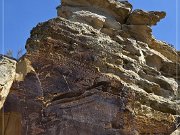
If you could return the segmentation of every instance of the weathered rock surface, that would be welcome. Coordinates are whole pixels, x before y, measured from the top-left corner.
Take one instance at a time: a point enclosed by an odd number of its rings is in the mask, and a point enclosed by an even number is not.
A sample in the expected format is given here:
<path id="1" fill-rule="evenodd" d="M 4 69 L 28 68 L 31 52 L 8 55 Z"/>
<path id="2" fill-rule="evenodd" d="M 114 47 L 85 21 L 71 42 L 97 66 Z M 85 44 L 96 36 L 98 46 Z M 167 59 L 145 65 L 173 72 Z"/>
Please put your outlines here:
<path id="1" fill-rule="evenodd" d="M 10 116 L 15 119 L 17 127 L 11 128 L 12 122 L 7 124 L 4 132 L 8 132 L 8 135 L 19 135 L 21 131 L 22 135 L 122 135 L 136 135 L 140 134 L 165 135 L 169 135 L 175 131 L 179 123 L 180 116 L 180 103 L 179 72 L 179 56 L 176 50 L 168 46 L 168 44 L 155 40 L 152 36 L 150 26 L 156 24 L 160 19 L 164 17 L 164 13 L 158 12 L 148 12 L 140 11 L 141 15 L 137 15 L 137 11 L 131 12 L 131 6 L 128 2 L 111 0 L 102 0 L 98 1 L 90 0 L 62 0 L 62 4 L 58 9 L 58 17 L 37 25 L 32 31 L 26 45 L 27 53 L 18 61 L 16 69 L 16 77 L 5 105 L 5 119 Z M 146 22 L 149 17 L 154 19 L 149 23 Z M 139 20 L 133 20 L 138 16 Z M 165 51 L 159 48 L 167 48 Z"/>
<path id="2" fill-rule="evenodd" d="M 0 55 L 0 109 L 2 108 L 6 98 L 8 96 L 10 89 L 15 77 L 16 71 L 15 72 L 16 68 L 16 61 L 8 58 L 4 56 Z"/>
<path id="3" fill-rule="evenodd" d="M 62 3 L 60 7 L 58 7 L 58 15 L 63 17 L 67 19 L 68 17 L 73 18 L 76 13 L 77 16 L 78 12 L 82 11 L 87 11 L 91 12 L 95 14 L 101 15 L 108 19 L 115 19 L 119 22 L 121 23 L 125 23 L 126 20 L 132 9 L 132 5 L 130 3 L 126 2 L 117 2 L 117 0 L 80 0 L 75 1 L 73 0 L 62 0 Z M 83 20 L 78 20 L 81 21 Z M 89 19 L 91 19 L 90 17 Z M 78 21 L 77 19 L 76 21 Z"/>
<path id="4" fill-rule="evenodd" d="M 180 129 L 179 128 L 170 135 L 179 135 L 180 133 Z"/>
<path id="5" fill-rule="evenodd" d="M 142 10 L 134 10 L 130 15 L 126 23 L 130 25 L 148 25 L 150 26 L 158 24 L 156 23 L 158 22 L 166 16 L 166 13 L 164 12 L 160 12 L 156 11 L 156 12 L 154 11 L 146 12 Z"/>

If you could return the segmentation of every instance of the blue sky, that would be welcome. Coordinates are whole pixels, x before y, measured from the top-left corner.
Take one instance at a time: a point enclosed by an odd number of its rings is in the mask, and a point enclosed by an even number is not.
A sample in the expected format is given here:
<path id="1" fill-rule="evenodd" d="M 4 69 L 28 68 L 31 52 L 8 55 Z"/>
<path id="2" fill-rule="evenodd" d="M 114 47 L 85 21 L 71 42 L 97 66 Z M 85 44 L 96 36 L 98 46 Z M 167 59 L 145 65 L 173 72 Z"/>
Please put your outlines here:
<path id="1" fill-rule="evenodd" d="M 129 0 L 129 2 L 133 4 L 133 8 L 136 9 L 143 9 L 149 11 L 155 10 L 162 11 L 166 11 L 167 14 L 165 19 L 161 20 L 156 26 L 153 26 L 153 35 L 158 39 L 174 45 L 176 48 L 176 49 L 180 50 L 180 44 L 179 46 L 180 40 L 180 38 L 176 38 L 177 37 L 175 36 L 180 37 L 179 34 L 180 30 L 180 26 L 179 24 L 177 29 L 176 25 L 177 21 L 180 25 L 180 5 L 180 1 L 178 0 L 179 2 L 175 2 L 177 1 L 175 0 Z M 179 8 L 176 8 L 176 4 L 177 3 L 177 5 Z M 178 11 L 179 13 L 179 14 L 176 14 Z M 177 30 L 177 34 L 176 35 L 176 30 Z M 177 9 L 177 11 L 176 13 L 176 9 Z M 177 41 L 175 40 L 177 39 Z"/>
<path id="2" fill-rule="evenodd" d="M 5 4 L 4 11 L 4 17 L 5 15 L 4 24 L 4 28 L 5 32 L 4 37 L 4 42 L 5 46 L 3 50 L 2 47 L 2 32 L 3 26 L 2 28 L 3 23 L 2 16 L 2 2 L 3 0 L 1 0 L 0 5 L 0 12 L 1 16 L 0 17 L 0 53 L 4 53 L 5 52 L 9 49 L 13 50 L 14 54 L 16 54 L 18 49 L 22 48 L 24 49 L 25 44 L 28 37 L 29 37 L 30 31 L 31 29 L 37 25 L 37 23 L 46 21 L 51 18 L 56 17 L 56 8 L 59 4 L 61 0 L 4 0 L 4 6 Z M 153 33 L 156 38 L 167 42 L 174 45 L 176 44 L 176 0 L 129 0 L 133 5 L 134 9 L 141 8 L 139 9 L 150 10 L 159 10 L 166 11 L 167 15 L 166 19 L 162 20 L 157 26 L 153 27 Z M 178 50 L 180 50 L 180 46 L 178 44 Z M 180 42 L 179 38 L 177 42 Z M 180 3 L 179 1 L 178 6 Z M 180 23 L 179 19 L 178 20 Z"/>

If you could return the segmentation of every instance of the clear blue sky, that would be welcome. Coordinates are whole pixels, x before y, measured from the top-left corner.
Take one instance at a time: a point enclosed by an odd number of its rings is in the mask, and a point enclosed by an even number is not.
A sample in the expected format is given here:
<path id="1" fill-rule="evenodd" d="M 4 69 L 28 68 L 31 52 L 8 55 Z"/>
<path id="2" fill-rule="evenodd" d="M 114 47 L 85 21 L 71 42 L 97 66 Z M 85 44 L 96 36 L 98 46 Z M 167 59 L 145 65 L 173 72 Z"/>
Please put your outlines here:
<path id="1" fill-rule="evenodd" d="M 61 0 L 4 0 L 5 9 L 4 14 L 5 12 L 5 18 L 4 22 L 5 26 L 4 28 L 5 32 L 4 38 L 5 46 L 4 52 L 11 48 L 14 52 L 14 54 L 16 54 L 18 49 L 22 48 L 24 49 L 25 44 L 28 37 L 31 29 L 36 26 L 38 22 L 43 22 L 54 17 L 56 17 L 56 8 L 59 4 Z M 157 26 L 153 27 L 153 33 L 156 38 L 165 41 L 174 45 L 176 44 L 176 0 L 129 0 L 133 5 L 134 9 L 138 8 L 146 10 L 162 10 L 167 12 L 167 15 L 166 19 L 162 20 Z M 1 0 L 0 5 L 0 12 L 1 16 L 0 17 L 0 53 L 3 53 L 2 46 L 2 21 L 3 23 L 2 16 L 2 2 L 3 0 Z M 178 48 L 180 51 L 180 47 L 178 44 Z M 180 39 L 179 42 L 180 44 Z"/>

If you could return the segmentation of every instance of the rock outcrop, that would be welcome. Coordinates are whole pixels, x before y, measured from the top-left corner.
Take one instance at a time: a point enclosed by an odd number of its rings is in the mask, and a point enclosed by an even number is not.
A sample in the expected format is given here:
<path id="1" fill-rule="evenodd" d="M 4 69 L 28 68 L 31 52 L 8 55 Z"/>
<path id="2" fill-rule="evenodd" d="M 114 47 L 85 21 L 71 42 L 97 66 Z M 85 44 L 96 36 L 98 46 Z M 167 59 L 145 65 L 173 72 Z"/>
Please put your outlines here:
<path id="1" fill-rule="evenodd" d="M 55 18 L 43 23 L 39 23 L 31 32 L 31 36 L 27 41 L 26 48 L 27 52 L 18 62 L 16 68 L 16 75 L 9 95 L 4 106 L 5 121 L 6 123 L 4 133 L 10 135 L 77 135 L 133 135 L 144 134 L 169 135 L 178 133 L 177 129 L 180 119 L 180 94 L 180 90 L 179 86 L 180 80 L 179 56 L 177 51 L 164 42 L 158 41 L 151 34 L 151 26 L 156 24 L 161 19 L 165 17 L 165 12 L 147 12 L 140 10 L 132 11 L 132 5 L 126 1 L 106 0 L 62 0 L 62 4 L 57 8 L 59 17 Z M 12 128 L 12 121 L 6 122 L 8 117 L 15 119 L 16 127 Z"/>
<path id="2" fill-rule="evenodd" d="M 134 10 L 130 15 L 128 18 L 127 23 L 127 24 L 132 25 L 148 25 L 150 26 L 158 24 L 156 23 L 158 22 L 167 15 L 166 14 L 165 12 L 153 12 L 155 11 L 146 12 L 142 10 Z"/>
<path id="3" fill-rule="evenodd" d="M 171 134 L 172 135 L 179 135 L 180 133 L 180 129 L 178 129 Z"/>
<path id="4" fill-rule="evenodd" d="M 16 72 L 16 61 L 1 55 L 0 56 L 0 109 L 2 108 L 6 98 L 8 95 L 12 84 L 15 78 Z"/>

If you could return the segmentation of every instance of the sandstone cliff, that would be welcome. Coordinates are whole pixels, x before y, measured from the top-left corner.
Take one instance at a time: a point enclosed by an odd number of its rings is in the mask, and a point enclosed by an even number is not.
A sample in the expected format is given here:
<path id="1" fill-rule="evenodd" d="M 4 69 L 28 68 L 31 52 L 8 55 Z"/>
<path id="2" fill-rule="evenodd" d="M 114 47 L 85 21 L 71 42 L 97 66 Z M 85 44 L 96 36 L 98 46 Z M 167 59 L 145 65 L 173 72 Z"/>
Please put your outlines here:
<path id="1" fill-rule="evenodd" d="M 156 25 L 161 19 L 165 17 L 165 12 L 153 11 L 132 10 L 132 5 L 126 1 L 106 0 L 62 0 L 62 4 L 57 9 L 58 17 L 43 23 L 39 23 L 31 32 L 31 36 L 27 41 L 26 48 L 27 52 L 17 63 L 5 57 L 0 62 L 0 89 L 6 94 L 1 94 L 3 98 L 0 98 L 0 105 L 3 103 L 8 93 L 9 95 L 4 106 L 4 117 L 0 116 L 0 118 L 5 124 L 1 125 L 0 132 L 6 135 L 140 135 L 150 134 L 153 135 L 179 135 L 178 126 L 180 122 L 180 96 L 179 92 L 180 74 L 180 61 L 178 52 L 173 48 L 164 42 L 156 40 L 151 33 L 152 31 L 151 26 Z"/>

